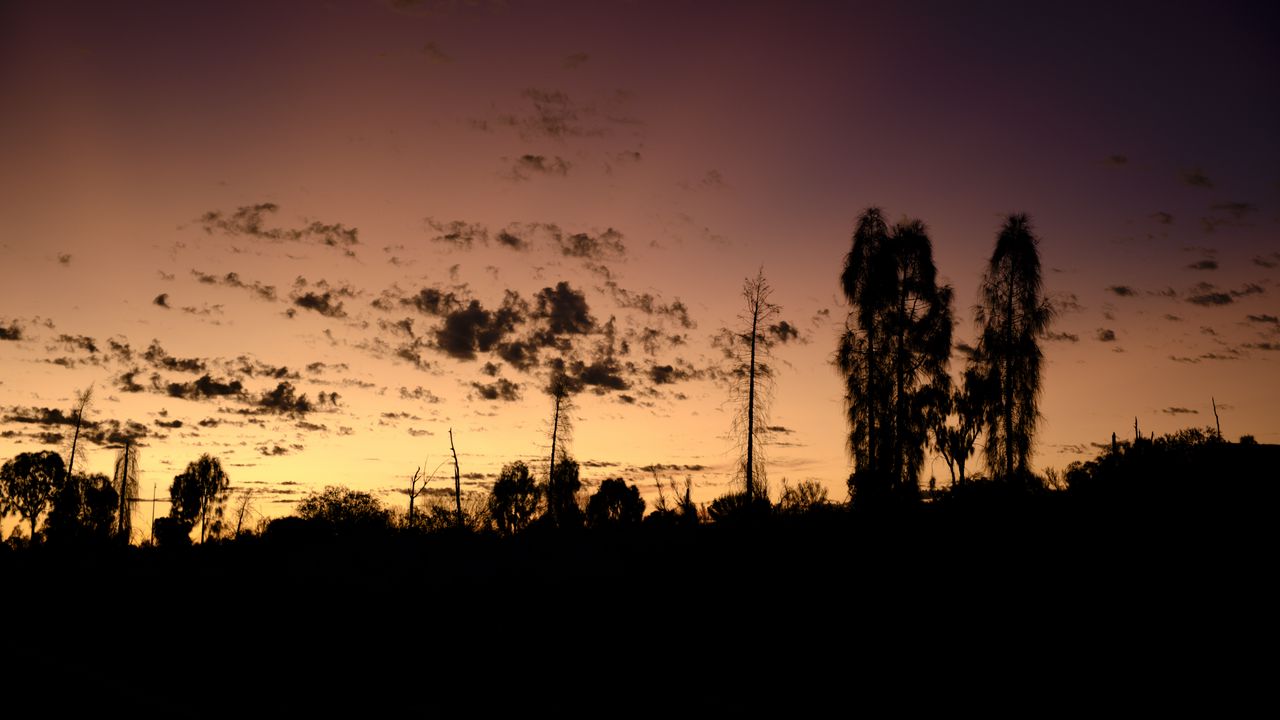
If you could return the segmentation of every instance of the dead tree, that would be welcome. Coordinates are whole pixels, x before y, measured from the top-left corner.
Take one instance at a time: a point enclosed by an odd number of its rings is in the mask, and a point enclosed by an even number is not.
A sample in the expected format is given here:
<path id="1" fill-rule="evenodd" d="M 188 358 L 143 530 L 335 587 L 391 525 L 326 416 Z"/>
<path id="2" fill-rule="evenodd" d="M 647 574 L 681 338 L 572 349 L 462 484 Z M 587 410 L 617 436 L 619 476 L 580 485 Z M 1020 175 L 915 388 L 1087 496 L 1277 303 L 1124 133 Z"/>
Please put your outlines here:
<path id="1" fill-rule="evenodd" d="M 457 527 L 460 529 L 464 526 L 463 515 L 461 504 L 460 481 L 460 471 L 451 428 L 449 429 L 450 447 L 453 459 L 454 470 L 455 490 L 456 518 Z"/>

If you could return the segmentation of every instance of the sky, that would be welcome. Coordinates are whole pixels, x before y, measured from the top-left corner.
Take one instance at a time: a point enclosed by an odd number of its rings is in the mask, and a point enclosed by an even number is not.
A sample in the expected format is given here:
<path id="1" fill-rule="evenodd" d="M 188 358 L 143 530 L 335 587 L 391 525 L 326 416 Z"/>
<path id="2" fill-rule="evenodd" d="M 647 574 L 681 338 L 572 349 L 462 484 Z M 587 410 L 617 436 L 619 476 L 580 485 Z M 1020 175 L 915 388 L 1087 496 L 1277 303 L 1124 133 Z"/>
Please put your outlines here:
<path id="1" fill-rule="evenodd" d="M 46 448 L 66 453 L 75 396 L 90 387 L 87 469 L 108 473 L 124 436 L 140 444 L 143 494 L 164 496 L 173 476 L 204 452 L 220 457 L 235 489 L 254 489 L 264 515 L 286 515 L 308 491 L 335 484 L 375 493 L 398 508 L 415 467 L 435 474 L 428 491 L 445 492 L 451 429 L 466 490 L 483 491 L 506 462 L 546 465 L 550 421 L 549 372 L 561 366 L 577 380 L 570 445 L 588 490 L 607 477 L 625 477 L 655 501 L 655 480 L 691 482 L 703 502 L 735 488 L 740 445 L 732 431 L 736 406 L 721 332 L 741 330 L 743 282 L 762 271 L 782 312 L 769 333 L 773 377 L 765 467 L 775 500 L 785 482 L 817 481 L 842 500 L 850 470 L 842 380 L 831 361 L 848 312 L 838 280 L 856 218 L 869 206 L 927 223 L 940 278 L 955 288 L 956 345 L 973 342 L 977 288 L 1003 218 L 1025 211 L 1038 234 L 1046 291 L 1059 311 L 1048 338 L 1034 467 L 1060 469 L 1119 436 L 1213 425 L 1213 398 L 1226 436 L 1280 443 L 1280 21 L 1268 3 L 1074 3 L 1055 8 L 1013 3 L 299 1 L 194 3 L 7 1 L 0 6 L 0 459 Z M 945 463 L 930 455 L 923 478 L 948 479 Z"/>

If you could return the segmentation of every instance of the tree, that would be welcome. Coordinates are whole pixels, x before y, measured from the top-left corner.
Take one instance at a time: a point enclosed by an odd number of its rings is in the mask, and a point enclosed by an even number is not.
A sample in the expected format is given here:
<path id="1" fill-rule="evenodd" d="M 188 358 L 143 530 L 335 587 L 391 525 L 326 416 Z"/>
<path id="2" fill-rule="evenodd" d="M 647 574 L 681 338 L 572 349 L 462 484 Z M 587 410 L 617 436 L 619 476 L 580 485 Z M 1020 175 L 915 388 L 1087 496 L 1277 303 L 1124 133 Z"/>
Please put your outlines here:
<path id="1" fill-rule="evenodd" d="M 45 532 L 51 541 L 97 541 L 109 539 L 114 529 L 117 504 L 117 493 L 109 478 L 102 474 L 87 475 L 79 474 L 68 478 L 62 485 L 53 500 L 53 506 L 46 521 Z"/>
<path id="2" fill-rule="evenodd" d="M 930 240 L 923 222 L 907 219 L 888 228 L 878 208 L 868 208 L 859 219 L 841 277 L 842 290 L 851 307 L 836 358 L 846 381 L 846 399 L 851 430 L 849 444 L 856 468 L 850 479 L 851 493 L 857 502 L 880 502 L 891 497 L 917 499 L 919 494 L 918 482 L 928 438 L 929 417 L 949 388 L 948 366 L 952 328 L 952 288 L 938 284 Z"/>
<path id="3" fill-rule="evenodd" d="M 565 373 L 562 366 L 557 366 L 553 371 L 547 390 L 552 399 L 552 411 L 551 446 L 548 471 L 548 510 L 552 523 L 558 525 L 560 521 L 558 513 L 564 504 L 563 499 L 566 491 L 556 486 L 564 473 L 557 474 L 557 454 L 563 463 L 567 458 L 566 446 L 572 433 L 572 421 L 570 413 L 573 407 L 573 393 L 580 389 L 579 383 Z M 577 483 L 577 468 L 575 463 L 572 479 Z M 575 485 L 568 493 L 576 493 L 579 486 Z"/>
<path id="4" fill-rule="evenodd" d="M 170 489 L 171 506 L 170 515 L 190 528 L 199 520 L 201 527 L 200 539 L 202 543 L 209 537 L 217 535 L 221 529 L 223 510 L 229 487 L 229 479 L 217 458 L 204 454 L 197 460 L 189 463 L 185 471 L 175 477 Z"/>
<path id="5" fill-rule="evenodd" d="M 997 237 L 995 248 L 980 287 L 976 318 L 980 336 L 976 356 L 977 367 L 983 384 L 986 433 L 985 459 L 989 472 L 1011 482 L 1029 478 L 1028 462 L 1032 447 L 1032 438 L 1039 419 L 1038 402 L 1041 389 L 1042 352 L 1038 341 L 1047 332 L 1054 311 L 1043 294 L 1038 244 L 1026 214 L 1014 214 L 1007 218 Z"/>
<path id="6" fill-rule="evenodd" d="M 378 499 L 368 492 L 359 491 L 340 486 L 326 486 L 323 491 L 312 492 L 297 505 L 297 513 L 300 518 L 329 525 L 333 529 L 340 532 L 362 532 L 384 530 L 390 527 L 391 516 Z"/>
<path id="7" fill-rule="evenodd" d="M 767 419 L 773 370 L 768 361 L 773 342 L 767 333 L 778 326 L 771 324 L 781 311 L 781 307 L 771 302 L 772 289 L 760 269 L 755 277 L 744 279 L 742 290 L 745 307 L 738 317 L 740 331 L 727 333 L 726 351 L 735 364 L 732 371 L 734 397 L 739 404 L 734 420 L 734 435 L 743 441 L 742 471 L 746 498 L 752 499 L 765 496 L 763 445 L 768 427 Z"/>
<path id="8" fill-rule="evenodd" d="M 965 466 L 968 459 L 973 453 L 975 444 L 983 428 L 983 392 L 981 388 L 982 379 L 976 367 L 970 367 L 965 370 L 960 384 L 952 387 L 949 394 L 935 407 L 931 417 L 931 426 L 935 449 L 947 464 L 951 477 L 952 486 L 963 485 L 966 481 Z"/>
<path id="9" fill-rule="evenodd" d="M 126 439 L 115 460 L 113 481 L 118 507 L 116 515 L 117 523 L 117 534 L 126 545 L 130 542 L 132 534 L 132 510 L 131 501 L 138 496 L 139 482 L 139 448 L 130 439 Z"/>
<path id="10" fill-rule="evenodd" d="M 51 451 L 41 451 L 20 454 L 0 467 L 0 516 L 14 511 L 30 523 L 32 540 L 34 540 L 39 519 L 61 488 L 65 477 L 65 469 L 61 456 Z"/>
<path id="11" fill-rule="evenodd" d="M 639 525 L 643 517 L 645 507 L 645 503 L 636 486 L 627 484 L 622 478 L 604 480 L 588 502 L 586 514 L 587 525 L 593 529 Z"/>
<path id="12" fill-rule="evenodd" d="M 73 414 L 75 425 L 71 444 L 66 465 L 68 478 L 74 477 L 74 466 L 78 455 L 84 452 L 78 442 L 84 419 L 84 415 L 92 399 L 93 384 L 77 395 L 76 405 Z"/>
<path id="13" fill-rule="evenodd" d="M 581 488 L 579 464 L 569 456 L 562 454 L 559 463 L 555 465 L 554 470 L 550 475 L 546 492 L 546 500 L 548 515 L 556 527 L 565 528 L 581 528 L 584 521 L 582 510 L 578 503 L 577 493 Z"/>
<path id="14" fill-rule="evenodd" d="M 513 535 L 525 529 L 532 521 L 538 510 L 541 498 L 541 494 L 526 464 L 521 461 L 517 461 L 503 467 L 489 497 L 489 514 L 498 531 L 506 535 Z"/>

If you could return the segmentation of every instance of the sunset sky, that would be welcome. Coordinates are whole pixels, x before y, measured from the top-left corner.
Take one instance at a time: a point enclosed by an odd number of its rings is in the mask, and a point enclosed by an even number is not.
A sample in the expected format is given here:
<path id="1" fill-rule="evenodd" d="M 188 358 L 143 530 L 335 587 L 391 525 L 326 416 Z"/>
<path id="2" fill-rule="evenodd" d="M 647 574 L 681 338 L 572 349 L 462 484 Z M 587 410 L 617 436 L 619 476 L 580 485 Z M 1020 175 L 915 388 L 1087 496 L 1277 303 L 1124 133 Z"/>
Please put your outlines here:
<path id="1" fill-rule="evenodd" d="M 819 480 L 840 501 L 850 469 L 842 382 L 831 360 L 848 311 L 837 282 L 856 216 L 870 205 L 927 223 L 940 276 L 956 288 L 956 343 L 973 342 L 977 285 L 1004 216 L 1028 212 L 1039 237 L 1046 289 L 1060 311 L 1049 340 L 1034 466 L 1063 468 L 1139 422 L 1145 433 L 1212 424 L 1215 396 L 1225 436 L 1280 443 L 1280 14 L 1271 3 L 1075 4 L 1031 9 L 1024 3 L 268 1 L 264 2 L 2 2 L 0 7 L 0 457 L 67 446 L 74 394 L 93 385 L 88 469 L 109 472 L 122 433 L 140 440 L 143 495 L 164 494 L 174 474 L 203 452 L 220 456 L 235 487 L 262 489 L 265 514 L 287 514 L 305 491 L 333 483 L 375 492 L 399 508 L 407 475 L 445 461 L 453 428 L 466 489 L 486 488 L 504 462 L 545 462 L 551 404 L 545 390 L 550 364 L 562 359 L 581 381 L 570 448 L 589 487 L 610 476 L 637 482 L 652 501 L 654 476 L 692 480 L 699 501 L 730 490 L 738 452 L 719 330 L 738 327 L 743 280 L 763 268 L 786 323 L 776 328 L 768 478 L 776 500 L 783 481 Z M 928 459 L 923 480 L 949 477 L 943 461 Z"/>

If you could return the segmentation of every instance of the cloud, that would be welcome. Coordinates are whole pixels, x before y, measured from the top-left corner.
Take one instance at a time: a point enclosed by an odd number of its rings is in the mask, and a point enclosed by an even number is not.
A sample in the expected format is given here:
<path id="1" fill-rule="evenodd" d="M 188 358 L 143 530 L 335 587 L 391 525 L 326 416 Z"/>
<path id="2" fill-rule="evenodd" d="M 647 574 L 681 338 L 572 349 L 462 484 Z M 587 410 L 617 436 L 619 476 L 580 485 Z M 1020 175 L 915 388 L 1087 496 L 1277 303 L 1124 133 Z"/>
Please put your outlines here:
<path id="1" fill-rule="evenodd" d="M 777 342 L 785 344 L 791 341 L 802 341 L 798 330 L 794 325 L 784 320 L 778 323 L 770 325 L 767 329 L 768 334 L 774 338 Z"/>
<path id="2" fill-rule="evenodd" d="M 489 352 L 501 343 L 507 335 L 515 331 L 516 325 L 523 321 L 527 312 L 527 304 L 513 291 L 507 291 L 502 306 L 494 311 L 485 310 L 479 301 L 471 300 L 466 307 L 454 310 L 444 315 L 444 323 L 435 333 L 436 346 L 447 354 L 458 359 L 471 360 L 476 358 L 477 351 Z"/>
<path id="3" fill-rule="evenodd" d="M 499 245 L 516 250 L 526 250 L 529 246 L 528 242 L 508 229 L 505 229 L 496 233 L 495 240 Z"/>
<path id="4" fill-rule="evenodd" d="M 120 422 L 114 419 L 106 419 L 97 421 L 85 419 L 81 424 L 80 437 L 84 440 L 99 446 L 124 443 L 126 441 L 135 442 L 149 435 L 148 427 L 133 421 Z M 75 426 L 75 419 L 73 413 L 45 407 L 26 407 L 16 406 L 10 408 L 3 421 L 9 423 L 40 425 L 46 428 L 62 426 Z M 42 441 L 48 444 L 56 443 L 63 436 L 46 431 L 42 435 Z"/>
<path id="5" fill-rule="evenodd" d="M 1115 342 L 1117 338 L 1114 330 L 1105 328 L 1099 328 L 1096 335 L 1097 339 L 1102 342 Z"/>
<path id="6" fill-rule="evenodd" d="M 57 337 L 56 341 L 70 348 L 84 351 L 93 354 L 98 352 L 98 348 L 93 338 L 81 335 L 77 336 L 66 334 L 62 334 Z"/>
<path id="7" fill-rule="evenodd" d="M 280 208 L 275 203 L 261 203 L 242 207 L 229 215 L 219 211 L 209 211 L 198 219 L 206 233 L 212 235 L 216 230 L 226 235 L 246 237 L 268 242 L 310 242 L 340 249 L 348 256 L 354 256 L 353 247 L 359 244 L 358 230 L 338 223 L 328 224 L 314 221 L 300 228 L 270 228 L 266 226 L 269 217 L 275 214 Z"/>
<path id="8" fill-rule="evenodd" d="M 563 62 L 563 67 L 567 69 L 575 69 L 586 63 L 591 58 L 586 52 L 578 52 L 568 55 Z"/>
<path id="9" fill-rule="evenodd" d="M 1280 351 L 1280 343 L 1266 342 L 1262 342 L 1258 343 L 1248 343 L 1244 344 L 1244 348 L 1267 351 Z"/>
<path id="10" fill-rule="evenodd" d="M 1174 220 L 1174 216 L 1168 212 L 1158 211 L 1149 216 L 1160 224 L 1164 225 L 1168 225 L 1172 224 Z"/>
<path id="11" fill-rule="evenodd" d="M 1203 270 L 1217 270 L 1219 266 L 1217 260 L 1207 259 L 1203 259 L 1187 266 L 1188 269 Z"/>
<path id="12" fill-rule="evenodd" d="M 169 421 L 156 419 L 153 423 L 159 427 L 171 429 L 177 429 L 182 428 L 184 424 L 182 420 L 177 419 Z"/>
<path id="13" fill-rule="evenodd" d="M 1114 285 L 1106 288 L 1106 290 L 1120 297 L 1135 297 L 1138 293 L 1133 287 L 1126 285 Z"/>
<path id="14" fill-rule="evenodd" d="M 501 400 L 509 402 L 517 401 L 520 397 L 519 390 L 520 386 L 503 378 L 499 378 L 495 382 L 487 384 L 476 382 L 471 383 L 479 397 L 486 400 Z"/>
<path id="15" fill-rule="evenodd" d="M 1077 335 L 1065 332 L 1058 333 L 1054 332 L 1045 332 L 1045 339 L 1048 341 L 1065 341 L 1074 343 L 1079 341 L 1079 337 Z"/>
<path id="16" fill-rule="evenodd" d="M 167 394 L 173 397 L 196 400 L 204 398 L 211 398 L 240 395 L 244 390 L 242 383 L 236 379 L 224 382 L 213 379 L 208 373 L 195 380 L 185 383 L 171 383 L 167 385 Z"/>
<path id="17" fill-rule="evenodd" d="M 327 317 L 336 318 L 342 318 L 346 317 L 342 301 L 334 301 L 334 294 L 328 290 L 322 293 L 307 292 L 293 297 L 293 302 L 296 306 L 311 310 Z"/>
<path id="18" fill-rule="evenodd" d="M 1059 315 L 1068 313 L 1084 311 L 1084 306 L 1080 303 L 1076 294 L 1072 293 L 1063 293 L 1052 296 L 1049 300 Z"/>
<path id="19" fill-rule="evenodd" d="M 689 329 L 696 327 L 696 323 L 690 318 L 687 306 L 678 298 L 670 303 L 664 303 L 652 294 L 647 292 L 639 293 L 627 290 L 618 286 L 615 281 L 610 280 L 605 282 L 605 288 L 609 291 L 617 305 L 621 308 L 633 309 L 638 310 L 648 315 L 655 315 L 671 318 L 683 327 Z"/>
<path id="20" fill-rule="evenodd" d="M 722 174 L 720 171 L 713 169 L 706 172 L 699 183 L 702 187 L 711 188 L 722 188 L 727 186 Z"/>
<path id="21" fill-rule="evenodd" d="M 1204 173 L 1200 168 L 1195 168 L 1185 171 L 1182 175 L 1182 180 L 1188 185 L 1196 187 L 1213 188 L 1213 183 Z"/>
<path id="22" fill-rule="evenodd" d="M 1255 256 L 1252 261 L 1255 264 L 1262 267 L 1270 269 L 1280 266 L 1280 252 L 1276 252 L 1268 255 L 1263 255 Z"/>
<path id="23" fill-rule="evenodd" d="M 187 372 L 191 373 L 204 372 L 206 368 L 206 362 L 198 358 L 176 358 L 168 354 L 158 342 L 154 339 L 142 357 L 155 368 L 178 372 Z M 113 351 L 118 352 L 117 348 L 128 348 L 118 345 L 113 347 Z"/>
<path id="24" fill-rule="evenodd" d="M 513 161 L 511 169 L 511 177 L 516 180 L 527 180 L 536 175 L 541 175 L 566 177 L 571 167 L 570 163 L 559 156 L 555 156 L 551 158 L 541 155 L 526 154 Z"/>
<path id="25" fill-rule="evenodd" d="M 162 293 L 153 298 L 153 304 L 166 309 L 171 308 L 168 303 L 169 293 Z"/>
<path id="26" fill-rule="evenodd" d="M 606 131 L 603 126 L 596 124 L 583 124 L 584 119 L 594 120 L 598 114 L 593 106 L 580 107 L 574 104 L 564 91 L 529 88 L 523 92 L 522 97 L 532 105 L 531 111 L 522 118 L 503 118 L 503 122 L 520 125 L 522 133 L 528 137 L 539 136 L 555 139 L 596 136 L 604 135 Z"/>
<path id="27" fill-rule="evenodd" d="M 316 405 L 309 401 L 305 394 L 298 395 L 292 383 L 285 381 L 277 384 L 276 388 L 265 392 L 258 398 L 255 404 L 258 408 L 269 412 L 287 414 L 304 414 L 315 409 Z M 327 395 L 325 393 L 321 393 L 321 403 Z M 328 394 L 333 396 L 333 403 L 336 403 L 336 394 Z"/>
<path id="28" fill-rule="evenodd" d="M 488 230 L 484 225 L 457 220 L 446 222 L 439 221 L 432 217 L 427 217 L 424 222 L 434 234 L 429 238 L 431 242 L 447 244 L 463 249 L 470 249 L 478 242 L 483 245 L 488 243 Z"/>
<path id="29" fill-rule="evenodd" d="M 3 321 L 0 321 L 0 341 L 17 341 L 22 339 L 23 335 L 22 329 L 16 321 L 11 322 L 6 326 Z"/>
<path id="30" fill-rule="evenodd" d="M 1229 214 L 1234 220 L 1239 221 L 1258 210 L 1257 206 L 1251 203 L 1238 201 L 1232 202 L 1215 203 L 1210 206 L 1210 210 L 1217 212 L 1223 212 Z"/>
<path id="31" fill-rule="evenodd" d="M 1203 306 L 1210 306 L 1231 304 L 1234 300 L 1230 294 L 1221 292 L 1205 292 L 1186 298 L 1187 302 Z"/>
<path id="32" fill-rule="evenodd" d="M 428 287 L 420 290 L 417 294 L 400 300 L 401 304 L 414 306 L 422 313 L 435 316 L 444 316 L 461 308 L 463 302 L 453 291 L 446 291 L 433 287 Z"/>
<path id="33" fill-rule="evenodd" d="M 411 389 L 404 387 L 399 387 L 399 394 L 401 399 L 408 400 L 422 401 L 431 404 L 435 404 L 441 402 L 441 398 L 437 396 L 429 390 L 417 386 Z"/>
<path id="34" fill-rule="evenodd" d="M 72 255 L 68 253 L 60 253 L 57 257 L 57 262 L 63 266 L 67 266 L 71 263 L 72 259 Z"/>
<path id="35" fill-rule="evenodd" d="M 536 309 L 532 316 L 547 321 L 551 334 L 555 335 L 574 334 L 588 334 L 596 328 L 595 320 L 591 317 L 585 295 L 580 291 L 572 289 L 566 281 L 561 281 L 554 288 L 544 288 L 536 294 Z"/>
<path id="36" fill-rule="evenodd" d="M 229 272 L 222 276 L 205 273 L 192 268 L 191 273 L 200 282 L 204 284 L 219 285 L 248 290 L 256 297 L 264 300 L 273 301 L 278 298 L 275 286 L 265 285 L 257 281 L 247 282 L 241 279 L 237 272 Z"/>
<path id="37" fill-rule="evenodd" d="M 1247 316 L 1247 320 L 1251 322 L 1276 325 L 1280 325 L 1280 317 L 1273 315 L 1265 314 L 1255 315 L 1251 314 Z"/>
<path id="38" fill-rule="evenodd" d="M 1129 159 L 1126 155 L 1120 154 L 1112 154 L 1107 157 L 1105 161 L 1108 165 L 1115 166 L 1123 166 L 1128 165 Z"/>
<path id="39" fill-rule="evenodd" d="M 671 384 L 697 378 L 701 374 L 687 365 L 676 367 L 681 365 L 678 361 L 676 365 L 668 364 L 662 365 L 654 364 L 650 366 L 648 373 L 650 380 L 656 385 Z"/>
<path id="40" fill-rule="evenodd" d="M 1203 306 L 1218 306 L 1230 304 L 1237 299 L 1256 294 L 1265 294 L 1265 288 L 1255 283 L 1247 283 L 1238 288 L 1223 292 L 1212 284 L 1203 282 L 1198 284 L 1190 291 L 1191 295 L 1186 298 L 1187 302 Z"/>
<path id="41" fill-rule="evenodd" d="M 258 447 L 258 451 L 263 455 L 268 457 L 275 456 L 281 456 L 289 454 L 289 450 L 277 444 L 273 444 L 272 446 L 262 446 Z"/>
<path id="42" fill-rule="evenodd" d="M 1198 410 L 1181 407 L 1169 407 L 1162 410 L 1163 413 L 1172 415 L 1183 414 L 1199 414 Z"/>
<path id="43" fill-rule="evenodd" d="M 625 255 L 625 246 L 622 241 L 623 235 L 613 228 L 609 228 L 599 234 L 579 233 L 568 235 L 556 232 L 554 237 L 559 246 L 560 251 L 564 256 L 592 260 L 599 260 L 619 258 Z"/>

